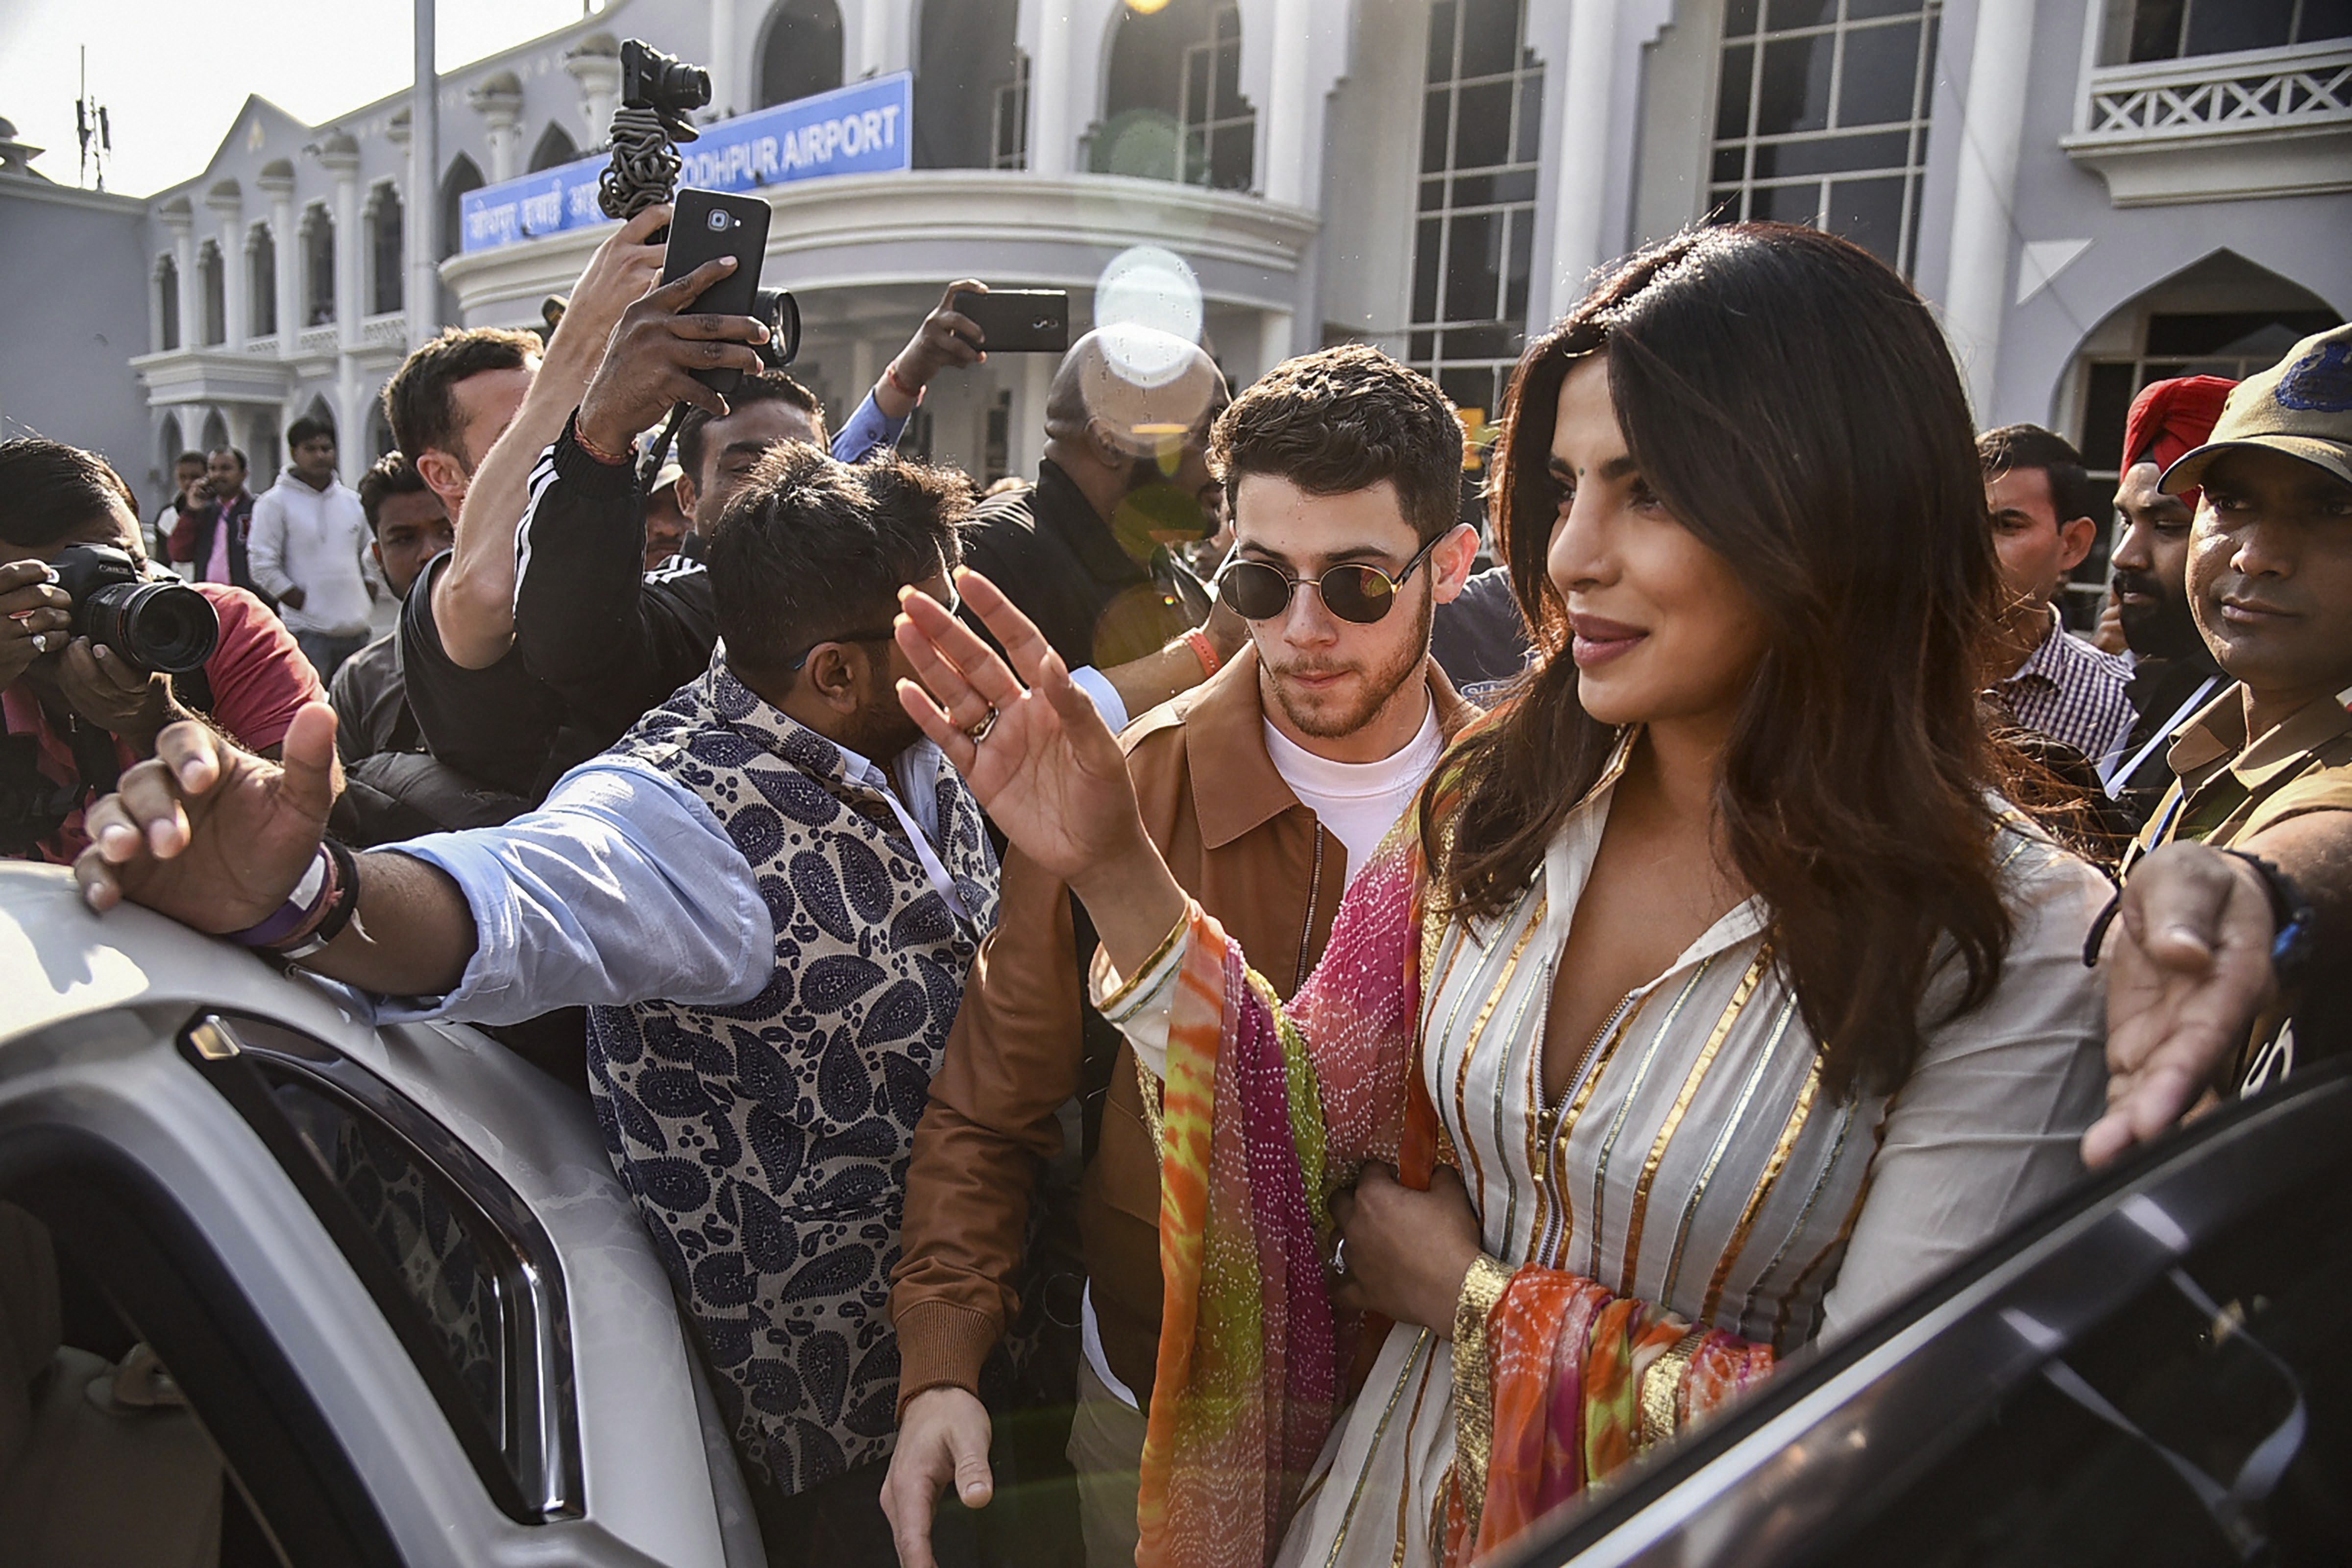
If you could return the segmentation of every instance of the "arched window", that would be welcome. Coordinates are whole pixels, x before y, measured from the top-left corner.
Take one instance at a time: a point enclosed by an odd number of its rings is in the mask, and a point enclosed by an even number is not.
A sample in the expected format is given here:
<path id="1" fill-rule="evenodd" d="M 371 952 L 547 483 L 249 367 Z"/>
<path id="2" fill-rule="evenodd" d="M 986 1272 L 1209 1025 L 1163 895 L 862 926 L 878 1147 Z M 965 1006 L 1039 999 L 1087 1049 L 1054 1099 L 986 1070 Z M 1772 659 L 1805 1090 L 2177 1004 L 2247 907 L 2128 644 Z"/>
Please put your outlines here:
<path id="1" fill-rule="evenodd" d="M 463 196 L 469 192 L 481 188 L 486 183 L 481 170 L 467 155 L 460 153 L 450 164 L 442 182 L 441 194 L 442 226 L 439 260 L 459 253 L 462 247 Z"/>
<path id="2" fill-rule="evenodd" d="M 581 154 L 575 142 L 560 123 L 551 121 L 535 146 L 529 163 L 529 172 L 537 173 L 577 161 Z"/>
<path id="3" fill-rule="evenodd" d="M 304 293 L 303 325 L 312 327 L 334 322 L 337 312 L 335 288 L 335 236 L 333 220 L 323 205 L 313 204 L 306 210 L 301 223 L 302 276 Z"/>
<path id="4" fill-rule="evenodd" d="M 1121 6 L 1115 19 L 1103 120 L 1089 135 L 1089 166 L 1093 171 L 1168 180 L 1223 190 L 1248 190 L 1254 182 L 1255 110 L 1239 91 L 1241 25 L 1236 0 L 1172 0 L 1150 14 Z"/>
<path id="5" fill-rule="evenodd" d="M 185 449 L 182 426 L 176 413 L 166 413 L 161 420 L 159 433 L 160 471 L 168 476 L 173 473 L 178 457 Z"/>
<path id="6" fill-rule="evenodd" d="M 277 269 L 274 237 L 267 225 L 257 224 L 249 231 L 247 246 L 248 292 L 248 319 L 251 333 L 257 337 L 268 337 L 279 331 L 277 317 Z"/>
<path id="7" fill-rule="evenodd" d="M 159 293 L 159 351 L 176 351 L 181 345 L 181 327 L 179 308 L 178 270 L 175 259 L 170 254 L 160 257 L 154 271 L 154 282 Z"/>
<path id="8" fill-rule="evenodd" d="M 200 341 L 203 345 L 220 345 L 226 339 L 225 268 L 217 243 L 208 239 L 199 247 L 197 263 L 203 319 Z"/>
<path id="9" fill-rule="evenodd" d="M 2058 405 L 2071 416 L 2069 430 L 2094 479 L 2115 482 L 2132 455 L 2123 452 L 2126 420 L 2132 397 L 2152 381 L 2204 374 L 2240 381 L 2274 365 L 2300 339 L 2340 324 L 2340 316 L 2317 293 L 2224 248 L 2142 292 L 2108 315 L 2083 339 Z M 2089 625 L 2105 589 L 2110 542 L 2105 539 L 2070 576 L 2066 602 L 2069 625 Z"/>
<path id="10" fill-rule="evenodd" d="M 844 44 L 841 14 L 834 0 L 782 0 L 770 13 L 760 51 L 759 105 L 764 108 L 839 88 L 843 81 Z"/>
<path id="11" fill-rule="evenodd" d="M 920 12 L 913 98 L 913 162 L 918 168 L 1021 167 L 1025 161 L 1026 104 L 1021 102 L 1016 116 L 1009 100 L 1024 86 L 1014 39 L 1018 0 L 925 0 Z M 999 127 L 1000 109 L 1007 124 Z"/>
<path id="12" fill-rule="evenodd" d="M 232 446 L 232 442 L 227 422 L 217 408 L 208 411 L 204 422 L 201 449 L 207 453 Z"/>
<path id="13" fill-rule="evenodd" d="M 389 182 L 374 186 L 366 211 L 371 273 L 370 312 L 376 315 L 395 312 L 403 310 L 404 261 L 404 208 L 396 190 Z"/>
<path id="14" fill-rule="evenodd" d="M 371 398 L 369 404 L 370 410 L 368 455 L 371 462 L 384 456 L 394 449 L 394 438 L 380 398 Z"/>

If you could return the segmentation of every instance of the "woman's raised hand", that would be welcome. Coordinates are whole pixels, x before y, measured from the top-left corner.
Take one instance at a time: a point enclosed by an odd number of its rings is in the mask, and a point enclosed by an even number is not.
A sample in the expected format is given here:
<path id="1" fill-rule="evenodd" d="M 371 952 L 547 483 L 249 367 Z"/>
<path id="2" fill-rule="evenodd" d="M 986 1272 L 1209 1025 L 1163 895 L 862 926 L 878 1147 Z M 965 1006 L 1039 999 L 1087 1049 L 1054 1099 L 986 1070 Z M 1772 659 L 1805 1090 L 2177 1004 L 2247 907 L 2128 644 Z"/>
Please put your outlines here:
<path id="1" fill-rule="evenodd" d="M 956 574 L 960 594 L 1008 652 L 1011 666 L 938 601 L 912 588 L 902 590 L 896 635 L 919 681 L 899 681 L 898 698 L 910 717 L 946 752 L 996 825 L 1017 847 L 1086 899 L 1115 964 L 1146 956 L 1173 924 L 1183 900 L 1142 826 L 1123 753 L 1088 697 L 1072 683 L 1066 667 L 1033 624 L 984 576 L 964 570 Z M 1134 952 L 1114 934 L 1130 910 L 1156 923 Z"/>
<path id="2" fill-rule="evenodd" d="M 1073 684 L 1064 663 L 1032 623 L 983 575 L 960 571 L 958 589 L 1008 652 L 1013 668 L 934 598 L 911 588 L 903 590 L 896 634 L 920 682 L 898 681 L 898 696 L 908 715 L 945 751 L 997 826 L 1023 852 L 1067 882 L 1077 883 L 1089 868 L 1132 851 L 1142 834 L 1124 756 L 1087 696 Z"/>

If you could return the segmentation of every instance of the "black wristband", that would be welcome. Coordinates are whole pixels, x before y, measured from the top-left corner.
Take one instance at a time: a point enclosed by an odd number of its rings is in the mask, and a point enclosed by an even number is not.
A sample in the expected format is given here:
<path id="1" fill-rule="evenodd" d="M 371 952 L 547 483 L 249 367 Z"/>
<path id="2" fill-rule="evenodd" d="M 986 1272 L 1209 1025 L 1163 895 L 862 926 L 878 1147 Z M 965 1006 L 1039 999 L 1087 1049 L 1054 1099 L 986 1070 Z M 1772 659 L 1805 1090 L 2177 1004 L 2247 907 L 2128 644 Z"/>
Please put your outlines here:
<path id="1" fill-rule="evenodd" d="M 337 884 L 330 904 L 312 931 L 292 948 L 273 950 L 277 958 L 297 962 L 314 955 L 331 944 L 346 929 L 357 911 L 360 893 L 356 858 L 351 849 L 333 837 L 323 837 L 320 847 L 333 863 Z"/>
<path id="2" fill-rule="evenodd" d="M 2221 851 L 2252 867 L 2264 886 L 2273 921 L 2271 955 L 2276 982 L 2282 991 L 2294 991 L 2306 976 L 2313 952 L 2314 908 L 2294 879 L 2274 863 L 2248 850 L 2223 847 Z"/>

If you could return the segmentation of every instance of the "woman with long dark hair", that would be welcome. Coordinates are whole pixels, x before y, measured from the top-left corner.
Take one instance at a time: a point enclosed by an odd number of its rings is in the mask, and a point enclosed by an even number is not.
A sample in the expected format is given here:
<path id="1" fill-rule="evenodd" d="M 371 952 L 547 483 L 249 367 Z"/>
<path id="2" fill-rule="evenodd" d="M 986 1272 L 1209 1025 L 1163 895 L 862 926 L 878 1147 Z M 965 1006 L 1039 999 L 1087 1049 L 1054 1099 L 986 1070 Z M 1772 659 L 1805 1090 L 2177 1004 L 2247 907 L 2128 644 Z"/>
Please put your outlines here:
<path id="1" fill-rule="evenodd" d="M 1750 225 L 1685 234 L 1625 261 L 1523 359 L 1507 405 L 1497 504 L 1514 587 L 1544 656 L 1510 700 L 1440 769 L 1412 825 L 1357 878 L 1318 974 L 1284 1007 L 1169 875 L 1139 827 L 1117 747 L 1032 630 L 980 579 L 966 587 L 1030 686 L 935 608 L 910 600 L 900 639 L 944 705 L 901 691 L 1008 835 L 1080 892 L 1103 937 L 1098 999 L 1164 1086 L 1162 1256 L 1168 1295 L 1141 1501 L 1145 1563 L 1465 1562 L 1766 1374 L 1778 1355 L 1850 1326 L 2012 1223 L 2078 1171 L 2075 1141 L 2101 1104 L 2102 996 L 2078 955 L 2105 885 L 2005 800 L 1972 677 L 1998 590 L 1969 412 L 1948 350 L 1917 295 L 1865 251 L 1812 230 Z M 1348 1385 L 1364 1323 L 1385 1332 L 1353 1402 Z"/>

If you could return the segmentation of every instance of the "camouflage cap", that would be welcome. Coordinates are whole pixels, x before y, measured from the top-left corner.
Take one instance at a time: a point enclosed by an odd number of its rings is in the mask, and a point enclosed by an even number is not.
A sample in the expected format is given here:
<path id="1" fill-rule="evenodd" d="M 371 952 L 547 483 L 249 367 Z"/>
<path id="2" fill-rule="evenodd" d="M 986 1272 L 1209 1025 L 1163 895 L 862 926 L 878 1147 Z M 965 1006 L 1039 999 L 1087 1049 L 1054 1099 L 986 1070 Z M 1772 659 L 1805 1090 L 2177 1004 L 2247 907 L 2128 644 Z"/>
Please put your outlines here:
<path id="1" fill-rule="evenodd" d="M 2176 495 L 2201 485 L 2203 470 L 2214 459 L 2231 450 L 2260 447 L 2311 463 L 2352 486 L 2352 323 L 2303 339 L 2275 366 L 2247 378 L 2233 389 L 2206 443 L 2182 455 L 2162 475 L 2160 489 Z"/>

